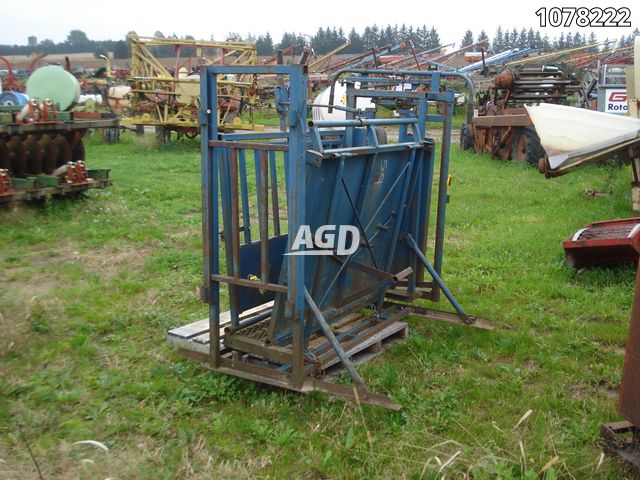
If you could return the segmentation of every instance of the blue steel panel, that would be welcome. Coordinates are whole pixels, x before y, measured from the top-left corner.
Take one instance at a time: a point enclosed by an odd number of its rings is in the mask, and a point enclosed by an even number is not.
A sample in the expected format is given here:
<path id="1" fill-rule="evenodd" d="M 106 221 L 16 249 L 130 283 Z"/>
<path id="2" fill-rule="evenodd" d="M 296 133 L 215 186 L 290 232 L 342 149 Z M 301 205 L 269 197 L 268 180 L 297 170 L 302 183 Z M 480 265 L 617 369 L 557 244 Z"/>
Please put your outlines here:
<path id="1" fill-rule="evenodd" d="M 255 277 L 260 279 L 260 266 L 261 254 L 259 241 L 254 241 L 256 242 L 240 245 L 240 277 L 246 279 Z M 268 281 L 271 283 L 278 283 L 280 278 L 282 262 L 287 244 L 287 235 L 269 238 L 269 262 Z M 239 306 L 241 311 L 245 311 L 269 301 L 275 299 L 275 293 L 253 288 L 239 287 L 238 292 L 240 299 Z"/>

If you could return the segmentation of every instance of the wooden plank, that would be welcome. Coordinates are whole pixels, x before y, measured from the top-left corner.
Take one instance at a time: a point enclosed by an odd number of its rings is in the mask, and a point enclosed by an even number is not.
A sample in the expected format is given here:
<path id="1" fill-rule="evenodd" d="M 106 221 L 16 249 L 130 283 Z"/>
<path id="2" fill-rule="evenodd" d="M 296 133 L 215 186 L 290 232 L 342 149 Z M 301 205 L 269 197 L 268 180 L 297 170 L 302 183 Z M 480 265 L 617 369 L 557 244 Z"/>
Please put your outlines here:
<path id="1" fill-rule="evenodd" d="M 168 338 L 173 337 L 187 340 L 207 334 L 209 334 L 209 319 L 207 318 L 199 321 L 169 330 L 167 334 Z M 251 317 L 273 307 L 274 301 L 270 301 L 245 311 L 240 316 L 241 320 Z M 225 311 L 220 314 L 221 335 L 223 332 L 223 328 L 230 324 L 230 311 Z"/>
<path id="2" fill-rule="evenodd" d="M 405 339 L 405 334 L 408 330 L 408 324 L 401 322 L 395 322 L 382 330 L 372 335 L 365 340 L 360 342 L 356 340 L 352 341 L 350 347 L 345 348 L 345 352 L 348 358 L 354 356 L 366 350 L 380 342 L 383 349 L 389 342 L 389 340 L 396 337 L 400 332 Z M 341 362 L 333 351 L 322 363 L 322 367 L 326 369 Z"/>
<path id="3" fill-rule="evenodd" d="M 488 320 L 483 318 L 473 316 L 469 316 L 473 323 L 465 323 L 457 314 L 443 311 L 419 308 L 412 306 L 410 316 L 420 318 L 439 321 L 446 323 L 466 326 L 481 329 L 492 330 L 496 327 Z"/>
<path id="4" fill-rule="evenodd" d="M 243 336 L 239 334 L 237 335 L 227 335 L 224 340 L 224 345 L 230 348 L 238 350 L 242 352 L 257 355 L 270 360 L 283 364 L 293 363 L 293 351 L 290 349 L 274 345 L 270 346 L 266 346 L 264 342 Z"/>

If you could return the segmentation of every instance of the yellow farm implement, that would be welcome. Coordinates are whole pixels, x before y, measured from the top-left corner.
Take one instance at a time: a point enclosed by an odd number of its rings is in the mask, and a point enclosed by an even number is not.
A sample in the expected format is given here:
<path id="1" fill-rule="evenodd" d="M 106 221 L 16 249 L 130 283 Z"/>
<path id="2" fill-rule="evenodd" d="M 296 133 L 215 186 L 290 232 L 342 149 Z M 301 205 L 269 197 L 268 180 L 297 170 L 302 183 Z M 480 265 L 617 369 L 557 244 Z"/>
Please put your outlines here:
<path id="1" fill-rule="evenodd" d="M 165 142 L 172 131 L 192 138 L 199 133 L 198 113 L 200 102 L 200 71 L 204 66 L 217 65 L 256 65 L 256 51 L 255 42 L 233 41 L 222 42 L 129 35 L 128 39 L 131 45 L 131 67 L 128 81 L 131 87 L 131 115 L 122 119 L 122 124 L 138 126 L 155 126 Z M 257 87 L 255 75 L 234 75 L 218 79 L 218 105 L 220 113 L 218 120 L 219 127 L 223 129 L 254 129 L 253 122 L 243 123 L 240 116 L 248 108 L 252 120 L 252 106 L 256 101 Z"/>

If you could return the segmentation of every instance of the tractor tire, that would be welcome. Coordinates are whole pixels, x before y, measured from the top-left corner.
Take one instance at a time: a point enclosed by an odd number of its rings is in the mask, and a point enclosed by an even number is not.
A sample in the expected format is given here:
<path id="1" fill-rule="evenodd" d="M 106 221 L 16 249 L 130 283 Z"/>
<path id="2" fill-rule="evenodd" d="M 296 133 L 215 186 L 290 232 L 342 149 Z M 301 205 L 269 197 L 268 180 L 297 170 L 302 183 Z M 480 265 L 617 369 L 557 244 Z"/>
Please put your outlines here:
<path id="1" fill-rule="evenodd" d="M 528 128 L 521 128 L 516 131 L 515 137 L 512 148 L 512 159 L 522 163 L 526 163 L 537 166 L 540 158 L 544 157 L 545 152 L 541 145 L 539 138 L 535 130 Z"/>
<path id="2" fill-rule="evenodd" d="M 474 148 L 474 139 L 469 125 L 465 123 L 461 125 L 460 136 L 459 143 L 460 141 L 460 148 L 463 150 L 469 150 Z"/>

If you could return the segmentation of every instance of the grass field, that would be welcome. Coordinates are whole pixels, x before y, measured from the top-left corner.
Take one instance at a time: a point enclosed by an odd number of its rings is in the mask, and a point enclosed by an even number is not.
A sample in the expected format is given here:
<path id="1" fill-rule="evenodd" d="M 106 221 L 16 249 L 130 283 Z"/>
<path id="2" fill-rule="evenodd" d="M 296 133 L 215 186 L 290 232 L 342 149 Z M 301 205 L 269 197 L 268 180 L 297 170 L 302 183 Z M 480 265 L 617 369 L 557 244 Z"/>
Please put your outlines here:
<path id="1" fill-rule="evenodd" d="M 388 394 L 405 407 L 400 413 L 335 401 L 319 394 L 304 396 L 206 372 L 164 343 L 166 329 L 206 317 L 206 309 L 196 296 L 201 270 L 199 147 L 196 140 L 155 148 L 145 139 L 127 137 L 118 145 L 88 144 L 89 166 L 110 166 L 116 183 L 112 189 L 91 193 L 87 199 L 52 201 L 43 206 L 17 206 L 0 212 L 0 479 L 37 479 L 28 444 L 46 479 L 385 478 L 506 478 L 624 478 L 627 474 L 610 458 L 600 465 L 599 424 L 618 419 L 615 408 L 634 282 L 634 268 L 594 270 L 578 275 L 565 266 L 560 241 L 590 221 L 630 216 L 628 169 L 589 168 L 559 179 L 546 180 L 531 167 L 454 150 L 451 168 L 453 179 L 445 248 L 445 279 L 469 312 L 494 320 L 496 331 L 482 331 L 410 319 L 411 337 L 360 369 L 374 391 Z M 611 197 L 586 197 L 584 188 L 614 191 Z M 74 441 L 102 441 L 109 451 Z M 518 423 L 528 409 L 534 413 Z"/>

